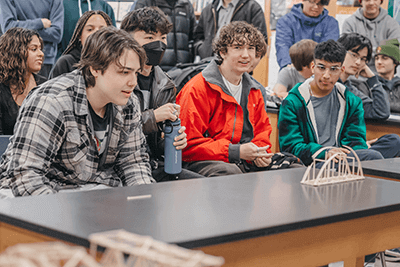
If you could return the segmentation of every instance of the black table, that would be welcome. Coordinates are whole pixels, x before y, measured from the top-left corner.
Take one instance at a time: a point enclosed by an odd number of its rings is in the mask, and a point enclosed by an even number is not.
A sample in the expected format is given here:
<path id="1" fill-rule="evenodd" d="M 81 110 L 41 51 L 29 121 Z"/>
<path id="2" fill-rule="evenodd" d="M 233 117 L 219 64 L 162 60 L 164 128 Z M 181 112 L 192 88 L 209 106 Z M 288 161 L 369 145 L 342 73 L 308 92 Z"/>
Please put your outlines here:
<path id="1" fill-rule="evenodd" d="M 361 264 L 364 255 L 390 248 L 400 246 L 400 183 L 381 179 L 367 178 L 361 181 L 320 187 L 313 187 L 300 184 L 305 168 L 287 170 L 272 171 L 249 174 L 173 182 L 139 186 L 128 188 L 118 188 L 85 192 L 61 193 L 54 195 L 0 200 L 0 239 L 1 249 L 19 242 L 43 241 L 56 239 L 88 247 L 87 237 L 92 233 L 118 229 L 122 229 L 142 235 L 149 235 L 158 240 L 179 245 L 188 248 L 197 248 L 207 253 L 224 257 L 228 266 L 317 266 L 341 260 L 345 261 L 345 267 Z M 131 196 L 148 196 L 142 199 L 126 200 Z"/>
<path id="2" fill-rule="evenodd" d="M 393 158 L 391 159 L 375 160 L 369 161 L 365 161 L 361 162 L 364 174 L 365 175 L 371 175 L 376 176 L 382 178 L 396 179 L 400 179 L 400 158 Z"/>

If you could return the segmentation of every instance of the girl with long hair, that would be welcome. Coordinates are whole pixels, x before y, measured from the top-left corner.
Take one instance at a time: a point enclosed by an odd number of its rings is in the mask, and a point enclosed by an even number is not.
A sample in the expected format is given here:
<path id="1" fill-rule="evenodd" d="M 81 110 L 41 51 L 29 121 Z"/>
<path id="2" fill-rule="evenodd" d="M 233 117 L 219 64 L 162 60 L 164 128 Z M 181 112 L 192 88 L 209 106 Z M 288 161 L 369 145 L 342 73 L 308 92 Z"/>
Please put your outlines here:
<path id="1" fill-rule="evenodd" d="M 65 73 L 68 73 L 76 69 L 75 65 L 79 62 L 81 55 L 82 48 L 88 36 L 98 30 L 104 27 L 112 26 L 112 21 L 110 17 L 104 12 L 99 10 L 94 10 L 90 11 L 87 11 L 82 15 L 78 21 L 76 26 L 72 37 L 67 47 L 62 56 L 58 59 L 51 72 L 49 76 L 50 79 L 58 76 Z"/>
<path id="2" fill-rule="evenodd" d="M 15 27 L 10 29 L 0 37 L 0 135 L 12 135 L 19 109 L 29 92 L 36 86 L 46 81 L 44 77 L 36 74 L 41 68 L 44 60 L 43 45 L 43 41 L 37 32 L 33 30 Z"/>

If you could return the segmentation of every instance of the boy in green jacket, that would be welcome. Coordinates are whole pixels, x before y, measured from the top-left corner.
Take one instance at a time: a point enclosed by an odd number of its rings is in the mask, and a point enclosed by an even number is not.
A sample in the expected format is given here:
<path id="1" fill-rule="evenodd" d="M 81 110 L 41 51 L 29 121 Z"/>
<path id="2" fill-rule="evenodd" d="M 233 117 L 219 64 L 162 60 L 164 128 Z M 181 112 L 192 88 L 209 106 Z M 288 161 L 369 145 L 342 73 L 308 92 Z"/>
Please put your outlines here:
<path id="1" fill-rule="evenodd" d="M 361 99 L 346 89 L 344 85 L 337 82 L 343 69 L 342 65 L 347 52 L 342 45 L 332 40 L 328 40 L 317 45 L 314 52 L 314 60 L 311 66 L 314 75 L 303 83 L 296 85 L 282 103 L 280 110 L 278 123 L 280 150 L 294 154 L 302 160 L 305 165 L 312 164 L 312 155 L 322 147 L 331 146 L 335 148 L 320 153 L 317 158 L 323 159 L 327 152 L 329 156 L 340 151 L 350 155 L 350 151 L 342 146 L 348 146 L 355 150 L 360 160 L 383 159 L 382 155 L 377 151 L 368 149 L 366 142 L 366 128 L 364 120 L 364 112 Z"/>

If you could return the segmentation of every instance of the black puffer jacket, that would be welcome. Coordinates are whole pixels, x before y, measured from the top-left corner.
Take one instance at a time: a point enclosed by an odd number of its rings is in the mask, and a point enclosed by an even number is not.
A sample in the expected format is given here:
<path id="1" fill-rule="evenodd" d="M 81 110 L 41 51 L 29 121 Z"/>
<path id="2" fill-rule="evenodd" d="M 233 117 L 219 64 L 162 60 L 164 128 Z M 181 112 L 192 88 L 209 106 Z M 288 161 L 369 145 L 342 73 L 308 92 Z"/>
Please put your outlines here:
<path id="1" fill-rule="evenodd" d="M 203 58 L 208 57 L 213 55 L 212 46 L 212 41 L 216 34 L 218 27 L 218 13 L 216 10 L 220 0 L 215 0 L 205 7 L 202 12 L 198 23 L 195 29 L 194 37 L 195 41 L 195 48 L 196 54 Z M 263 10 L 259 4 L 253 0 L 240 0 L 236 6 L 231 21 L 245 21 L 255 26 L 264 36 L 266 42 L 268 45 L 268 40 L 266 24 Z"/>
<path id="2" fill-rule="evenodd" d="M 160 65 L 163 70 L 167 71 L 173 67 L 178 63 L 188 63 L 193 62 L 193 53 L 191 52 L 194 38 L 193 39 L 193 34 L 196 21 L 192 4 L 187 0 L 180 0 L 174 1 L 175 5 L 171 6 L 166 0 L 137 0 L 135 10 L 147 6 L 157 6 L 167 15 L 174 26 L 171 32 L 167 36 L 167 49 L 163 57 Z"/>
<path id="3" fill-rule="evenodd" d="M 150 92 L 151 97 L 148 109 L 144 110 L 144 99 L 142 93 L 138 85 L 134 90 L 134 94 L 139 98 L 142 113 L 143 131 L 146 136 L 147 142 L 149 148 L 148 152 L 151 159 L 160 159 L 163 154 L 164 154 L 163 139 L 161 139 L 162 123 L 157 124 L 155 119 L 154 110 L 168 103 L 175 103 L 176 97 L 176 89 L 174 84 L 170 78 L 164 73 L 160 67 L 155 66 L 153 71 L 154 73 L 154 78 L 152 82 L 151 93 Z"/>

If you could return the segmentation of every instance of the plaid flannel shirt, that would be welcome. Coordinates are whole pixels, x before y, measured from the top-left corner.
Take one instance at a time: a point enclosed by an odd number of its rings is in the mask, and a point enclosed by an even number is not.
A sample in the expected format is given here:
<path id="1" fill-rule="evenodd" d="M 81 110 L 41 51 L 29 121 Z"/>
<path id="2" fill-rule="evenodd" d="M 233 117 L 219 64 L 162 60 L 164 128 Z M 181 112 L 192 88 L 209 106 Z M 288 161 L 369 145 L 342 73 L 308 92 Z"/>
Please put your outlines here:
<path id="1" fill-rule="evenodd" d="M 0 166 L 2 186 L 10 186 L 15 196 L 33 195 L 55 193 L 66 184 L 76 184 L 97 183 L 112 186 L 129 186 L 156 182 L 151 176 L 151 171 L 148 154 L 145 149 L 145 137 L 142 131 L 140 105 L 136 97 L 132 95 L 126 106 L 113 105 L 114 121 L 108 147 L 105 151 L 104 160 L 100 161 L 94 138 L 94 131 L 88 107 L 85 82 L 80 71 L 76 70 L 66 75 L 60 76 L 45 83 L 28 95 L 20 109 L 14 132 Z"/>

